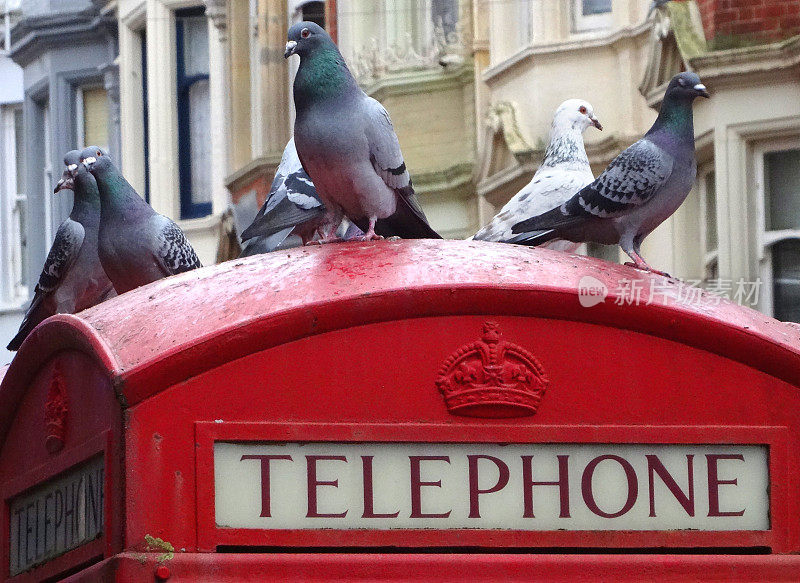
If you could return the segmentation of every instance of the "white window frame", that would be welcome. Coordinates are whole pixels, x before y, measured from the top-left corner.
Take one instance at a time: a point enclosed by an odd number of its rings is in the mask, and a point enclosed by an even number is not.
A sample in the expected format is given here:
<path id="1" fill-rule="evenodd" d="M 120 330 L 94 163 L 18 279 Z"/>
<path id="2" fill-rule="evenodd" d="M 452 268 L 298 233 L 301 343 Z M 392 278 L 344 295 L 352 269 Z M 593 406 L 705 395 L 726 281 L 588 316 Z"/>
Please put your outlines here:
<path id="1" fill-rule="evenodd" d="M 712 162 L 700 168 L 697 175 L 697 189 L 699 197 L 699 206 L 700 210 L 699 217 L 700 248 L 702 252 L 702 265 L 704 282 L 709 282 L 719 278 L 720 267 L 719 262 L 719 250 L 720 246 L 719 223 L 715 212 L 713 219 L 717 226 L 717 241 L 716 248 L 709 250 L 707 226 L 707 217 L 709 213 L 707 202 L 707 180 L 709 175 L 713 174 L 716 181 L 715 165 Z M 712 268 L 716 263 L 716 278 L 711 278 Z M 715 187 L 715 199 L 717 198 Z M 716 203 L 715 208 L 719 205 Z"/>
<path id="2" fill-rule="evenodd" d="M 796 136 L 762 143 L 753 149 L 756 195 L 756 205 L 758 232 L 757 236 L 759 276 L 761 282 L 758 309 L 767 315 L 774 315 L 774 302 L 772 248 L 775 244 L 788 240 L 800 240 L 800 229 L 767 230 L 766 219 L 766 182 L 764 158 L 767 153 L 800 149 L 800 136 Z"/>
<path id="3" fill-rule="evenodd" d="M 49 245 L 53 240 L 54 234 L 52 222 L 53 218 L 52 198 L 53 194 L 53 178 L 52 157 L 51 134 L 50 109 L 50 103 L 48 99 L 41 107 L 42 117 L 42 134 L 44 137 L 44 146 L 43 150 L 44 164 L 42 170 L 42 175 L 44 194 L 45 224 L 44 229 L 45 239 Z"/>
<path id="4" fill-rule="evenodd" d="M 0 237 L 2 276 L 0 283 L 0 305 L 16 308 L 23 304 L 28 299 L 28 286 L 22 284 L 25 267 L 22 256 L 22 246 L 23 234 L 20 228 L 20 213 L 27 201 L 25 194 L 20 192 L 21 185 L 17 184 L 17 166 L 15 126 L 15 113 L 23 108 L 21 104 L 0 106 L 0 148 L 3 167 L 0 172 L 2 178 L 0 207 L 2 211 Z"/>
<path id="5" fill-rule="evenodd" d="M 583 14 L 582 0 L 571 0 L 573 31 L 577 33 L 589 32 L 611 28 L 613 21 L 613 2 L 611 10 L 605 13 L 585 16 Z"/>

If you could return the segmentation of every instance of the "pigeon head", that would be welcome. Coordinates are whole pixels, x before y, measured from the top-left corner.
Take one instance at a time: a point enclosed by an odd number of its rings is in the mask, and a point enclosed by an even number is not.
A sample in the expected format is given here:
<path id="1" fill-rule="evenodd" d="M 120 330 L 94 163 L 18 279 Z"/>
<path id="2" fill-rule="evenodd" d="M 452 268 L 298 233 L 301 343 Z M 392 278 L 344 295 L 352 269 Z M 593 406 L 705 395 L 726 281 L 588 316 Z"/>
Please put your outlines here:
<path id="1" fill-rule="evenodd" d="M 96 146 L 89 146 L 82 151 L 80 155 L 81 164 L 90 172 L 94 173 L 108 168 L 114 166 L 107 152 Z"/>
<path id="2" fill-rule="evenodd" d="M 285 48 L 284 57 L 287 58 L 292 55 L 296 54 L 303 58 L 321 47 L 335 45 L 326 31 L 322 27 L 312 22 L 305 21 L 294 24 L 288 31 L 288 41 Z"/>
<path id="3" fill-rule="evenodd" d="M 710 97 L 705 86 L 701 81 L 698 75 L 692 72 L 684 72 L 677 75 L 670 81 L 665 94 L 665 99 L 687 101 L 692 102 L 698 95 L 707 98 Z"/>
<path id="4" fill-rule="evenodd" d="M 571 129 L 575 129 L 582 132 L 590 126 L 593 126 L 602 131 L 602 125 L 595 116 L 592 105 L 584 100 L 578 99 L 570 99 L 563 102 L 557 109 L 553 119 L 553 127 L 560 130 Z"/>
<path id="5" fill-rule="evenodd" d="M 64 163 L 66 167 L 60 179 L 54 189 L 54 194 L 66 189 L 74 191 L 74 180 L 80 165 L 80 151 L 76 150 L 72 150 L 67 153 L 64 158 Z"/>

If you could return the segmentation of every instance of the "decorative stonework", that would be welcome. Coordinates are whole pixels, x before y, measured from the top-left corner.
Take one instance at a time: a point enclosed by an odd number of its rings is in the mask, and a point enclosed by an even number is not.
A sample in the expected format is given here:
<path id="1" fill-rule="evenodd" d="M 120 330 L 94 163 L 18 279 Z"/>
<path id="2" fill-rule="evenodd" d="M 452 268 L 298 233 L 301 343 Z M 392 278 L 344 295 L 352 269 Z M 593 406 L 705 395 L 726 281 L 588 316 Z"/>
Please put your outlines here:
<path id="1" fill-rule="evenodd" d="M 447 359 L 439 371 L 436 384 L 443 395 L 450 414 L 478 417 L 499 418 L 528 416 L 535 414 L 546 391 L 549 382 L 542 366 L 532 354 L 520 346 L 503 340 L 499 324 L 487 320 L 483 326 L 481 340 L 462 346 Z"/>
<path id="2" fill-rule="evenodd" d="M 68 407 L 64 376 L 60 365 L 57 361 L 54 367 L 52 375 L 47 399 L 45 406 L 46 440 L 45 444 L 48 452 L 52 454 L 58 452 L 63 448 L 65 441 Z"/>
<path id="3" fill-rule="evenodd" d="M 407 32 L 403 40 L 383 49 L 377 38 L 370 38 L 351 58 L 351 68 L 354 76 L 359 82 L 364 83 L 392 73 L 417 70 L 434 69 L 458 66 L 463 64 L 470 52 L 470 41 L 468 21 L 459 20 L 452 29 L 447 32 L 440 22 L 435 25 L 430 39 L 421 48 L 417 48 L 413 35 Z"/>

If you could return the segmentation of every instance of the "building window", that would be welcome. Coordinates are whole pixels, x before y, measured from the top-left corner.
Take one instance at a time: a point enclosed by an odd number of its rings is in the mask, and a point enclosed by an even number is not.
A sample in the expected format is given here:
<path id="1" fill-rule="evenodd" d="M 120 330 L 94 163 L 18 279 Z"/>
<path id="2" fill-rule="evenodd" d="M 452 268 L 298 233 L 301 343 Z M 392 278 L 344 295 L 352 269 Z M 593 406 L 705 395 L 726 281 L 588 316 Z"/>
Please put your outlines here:
<path id="1" fill-rule="evenodd" d="M 24 134 L 22 108 L 18 105 L 5 105 L 0 108 L 0 146 L 2 150 L 0 174 L 2 181 L 0 185 L 0 209 L 4 215 L 0 224 L 8 225 L 7 229 L 0 229 L 1 240 L 0 265 L 3 269 L 0 284 L 0 303 L 8 305 L 17 305 L 28 296 L 26 265 L 27 254 L 26 231 L 26 198 L 23 193 L 24 175 Z"/>
<path id="2" fill-rule="evenodd" d="M 703 255 L 704 282 L 710 282 L 719 279 L 719 268 L 718 237 L 716 211 L 716 193 L 715 172 L 712 167 L 699 172 L 698 185 L 700 208 L 700 229 L 701 247 Z"/>
<path id="3" fill-rule="evenodd" d="M 109 147 L 107 91 L 101 87 L 84 87 L 76 90 L 76 104 L 77 118 L 76 122 L 77 134 L 77 143 L 79 147 L 85 147 L 90 145 L 99 146 L 107 151 Z"/>
<path id="4" fill-rule="evenodd" d="M 757 150 L 757 181 L 762 191 L 761 274 L 764 292 L 763 309 L 779 320 L 800 322 L 800 143 L 796 140 Z"/>
<path id="5" fill-rule="evenodd" d="M 206 216 L 212 213 L 210 130 L 208 23 L 203 8 L 176 11 L 178 136 L 181 218 L 186 219 Z"/>
<path id="6" fill-rule="evenodd" d="M 607 28 L 611 27 L 612 21 L 612 0 L 572 0 L 573 26 L 575 32 L 583 32 Z"/>
<path id="7" fill-rule="evenodd" d="M 51 127 L 49 109 L 49 102 L 45 101 L 39 107 L 39 111 L 41 127 L 40 141 L 44 146 L 43 150 L 42 179 L 41 187 L 44 193 L 45 226 L 44 231 L 45 240 L 48 245 L 52 242 L 54 237 L 52 200 L 54 183 L 53 178 L 52 158 L 51 135 Z"/>
<path id="8" fill-rule="evenodd" d="M 310 1 L 305 3 L 300 7 L 301 13 L 301 20 L 313 22 L 319 25 L 320 27 L 325 28 L 325 3 L 322 1 Z"/>

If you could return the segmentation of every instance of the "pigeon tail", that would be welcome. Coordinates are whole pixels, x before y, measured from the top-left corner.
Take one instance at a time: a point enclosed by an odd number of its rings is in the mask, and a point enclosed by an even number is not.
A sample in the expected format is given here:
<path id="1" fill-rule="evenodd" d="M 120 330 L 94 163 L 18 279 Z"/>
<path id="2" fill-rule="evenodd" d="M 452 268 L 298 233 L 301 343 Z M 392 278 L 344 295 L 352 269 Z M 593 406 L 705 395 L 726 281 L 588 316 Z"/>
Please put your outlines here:
<path id="1" fill-rule="evenodd" d="M 45 295 L 37 291 L 31 303 L 17 333 L 7 346 L 6 349 L 10 351 L 17 351 L 25 339 L 35 327 L 52 314 L 40 309 Z"/>
<path id="2" fill-rule="evenodd" d="M 394 214 L 384 219 L 378 219 L 375 226 L 375 232 L 385 237 L 398 236 L 405 239 L 442 239 L 441 235 L 436 232 L 429 224 L 424 214 L 414 198 L 413 191 L 410 186 L 403 189 L 398 189 L 397 206 Z M 369 228 L 369 219 L 363 219 L 355 223 L 364 233 Z"/>
<path id="3" fill-rule="evenodd" d="M 583 220 L 585 217 L 565 215 L 560 206 L 559 206 L 540 215 L 529 218 L 513 225 L 512 230 L 514 234 L 536 231 L 557 230 L 573 226 Z"/>
<path id="4" fill-rule="evenodd" d="M 548 242 L 559 237 L 559 235 L 555 230 L 551 229 L 550 230 L 538 231 L 533 231 L 521 233 L 511 238 L 500 241 L 500 242 L 527 246 L 537 246 Z"/>
<path id="5" fill-rule="evenodd" d="M 241 233 L 242 242 L 260 236 L 270 236 L 283 230 L 325 215 L 325 210 L 323 206 L 305 209 L 296 205 L 286 197 L 278 203 L 273 209 L 255 218 L 252 224 Z"/>

